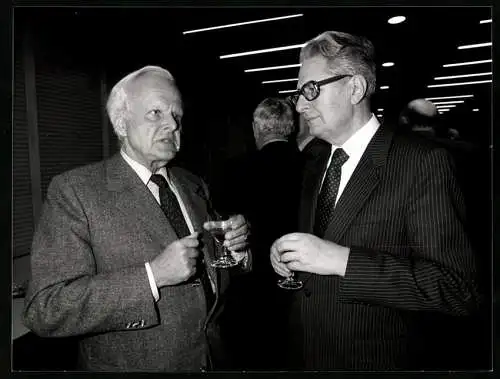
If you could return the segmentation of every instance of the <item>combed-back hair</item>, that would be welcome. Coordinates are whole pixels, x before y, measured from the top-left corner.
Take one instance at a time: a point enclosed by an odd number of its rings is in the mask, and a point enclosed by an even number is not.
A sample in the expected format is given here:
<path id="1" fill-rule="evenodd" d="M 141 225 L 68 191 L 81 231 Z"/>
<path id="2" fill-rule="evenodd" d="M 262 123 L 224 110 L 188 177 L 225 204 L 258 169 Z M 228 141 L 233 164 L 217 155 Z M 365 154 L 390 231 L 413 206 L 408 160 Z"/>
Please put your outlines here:
<path id="1" fill-rule="evenodd" d="M 375 91 L 376 87 L 376 73 L 375 52 L 373 44 L 367 39 L 361 36 L 357 36 L 347 33 L 335 31 L 327 31 L 308 41 L 302 48 L 300 55 L 300 62 L 316 56 L 321 56 L 327 59 L 328 65 L 335 74 L 339 74 L 362 75 L 367 82 L 366 97 L 370 97 Z"/>
<path id="2" fill-rule="evenodd" d="M 254 123 L 255 123 L 261 135 L 271 134 L 286 137 L 290 136 L 294 131 L 295 123 L 294 116 L 294 112 L 288 101 L 284 99 L 276 97 L 269 97 L 260 102 L 253 114 Z"/>

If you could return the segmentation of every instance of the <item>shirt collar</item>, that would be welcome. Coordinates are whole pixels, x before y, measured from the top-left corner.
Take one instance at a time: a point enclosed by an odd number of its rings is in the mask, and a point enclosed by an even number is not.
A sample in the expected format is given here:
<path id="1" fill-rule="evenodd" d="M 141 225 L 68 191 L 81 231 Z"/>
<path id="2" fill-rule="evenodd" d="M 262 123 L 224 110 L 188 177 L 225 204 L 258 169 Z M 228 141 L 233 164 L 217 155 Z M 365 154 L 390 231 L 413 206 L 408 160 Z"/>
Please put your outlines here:
<path id="1" fill-rule="evenodd" d="M 359 129 L 341 146 L 350 158 L 359 157 L 363 154 L 367 146 L 378 129 L 380 125 L 380 123 L 373 113 L 368 122 Z M 332 145 L 332 153 L 339 146 Z"/>
<path id="2" fill-rule="evenodd" d="M 152 172 L 148 168 L 134 160 L 130 157 L 121 149 L 120 152 L 125 161 L 126 161 L 137 174 L 143 183 L 147 185 L 152 175 Z M 165 167 L 162 167 L 155 173 L 163 175 L 168 181 L 167 171 Z"/>
<path id="3" fill-rule="evenodd" d="M 280 141 L 283 142 L 287 142 L 289 141 L 285 138 L 274 138 L 269 140 L 268 140 L 263 143 L 261 147 L 261 148 L 268 144 L 272 142 L 276 142 Z"/>

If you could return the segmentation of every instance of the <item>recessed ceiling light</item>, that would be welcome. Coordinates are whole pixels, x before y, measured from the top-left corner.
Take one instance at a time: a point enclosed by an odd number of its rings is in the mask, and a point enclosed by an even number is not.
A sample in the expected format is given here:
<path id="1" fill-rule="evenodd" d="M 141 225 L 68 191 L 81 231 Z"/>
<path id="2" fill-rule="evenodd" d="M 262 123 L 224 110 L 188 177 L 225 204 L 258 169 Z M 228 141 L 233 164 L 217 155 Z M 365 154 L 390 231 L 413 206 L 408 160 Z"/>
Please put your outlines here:
<path id="1" fill-rule="evenodd" d="M 278 92 L 280 93 L 288 93 L 297 92 L 297 90 L 295 89 L 291 90 L 282 90 Z"/>
<path id="2" fill-rule="evenodd" d="M 471 61 L 458 63 L 444 64 L 443 67 L 453 67 L 466 65 L 470 65 L 486 63 L 490 63 L 493 61 L 490 59 L 485 60 Z"/>
<path id="3" fill-rule="evenodd" d="M 491 23 L 492 21 L 492 19 L 484 19 L 486 20 L 482 20 L 479 22 L 480 24 Z"/>
<path id="4" fill-rule="evenodd" d="M 389 89 L 389 86 L 380 86 L 380 89 L 383 90 Z"/>
<path id="5" fill-rule="evenodd" d="M 479 73 L 469 74 L 459 75 L 449 76 L 435 77 L 434 80 L 454 79 L 469 77 L 474 77 L 481 76 L 492 75 L 492 72 L 485 72 L 483 73 Z"/>
<path id="6" fill-rule="evenodd" d="M 479 108 L 475 108 L 471 110 L 474 112 L 478 112 L 479 110 Z"/>
<path id="7" fill-rule="evenodd" d="M 266 53 L 278 51 L 290 50 L 291 49 L 301 48 L 306 44 L 297 44 L 295 45 L 291 45 L 279 47 L 250 51 L 239 53 L 229 54 L 220 56 L 220 59 L 224 59 L 238 57 L 252 55 Z"/>
<path id="8" fill-rule="evenodd" d="M 473 81 L 469 82 L 451 83 L 441 84 L 429 85 L 426 87 L 431 88 L 439 87 L 458 86 L 464 85 L 477 84 L 490 83 L 493 81 L 491 80 L 484 80 L 482 81 Z"/>
<path id="9" fill-rule="evenodd" d="M 384 67 L 389 67 L 394 66 L 394 62 L 386 62 L 381 65 Z"/>
<path id="10" fill-rule="evenodd" d="M 485 47 L 492 46 L 492 44 L 491 42 L 487 42 L 485 43 L 481 43 L 465 45 L 458 46 L 458 49 L 468 49 L 481 47 Z"/>
<path id="11" fill-rule="evenodd" d="M 384 111 L 384 108 L 379 108 L 376 110 L 380 112 Z"/>
<path id="12" fill-rule="evenodd" d="M 270 18 L 266 19 L 262 19 L 244 22 L 229 24 L 218 26 L 204 28 L 192 30 L 184 31 L 183 34 L 188 34 L 198 32 L 207 31 L 225 28 L 240 26 L 251 24 L 281 20 L 286 19 L 303 16 L 303 14 L 294 14 L 296 15 L 292 15 Z"/>
<path id="13" fill-rule="evenodd" d="M 244 72 L 256 72 L 260 71 L 273 70 L 289 68 L 299 67 L 302 65 L 300 64 L 290 64 L 292 65 L 273 66 L 260 68 L 250 69 L 244 70 Z"/>
<path id="14" fill-rule="evenodd" d="M 460 95 L 452 96 L 434 97 L 430 97 L 424 99 L 426 100 L 439 100 L 448 99 L 465 98 L 469 98 L 475 96 L 471 94 L 467 95 Z"/>
<path id="15" fill-rule="evenodd" d="M 397 16 L 390 18 L 388 21 L 389 24 L 398 24 L 403 22 L 407 19 L 406 18 L 405 16 Z"/>
<path id="16" fill-rule="evenodd" d="M 285 82 L 298 81 L 298 78 L 292 78 L 290 79 L 283 79 L 275 80 L 263 81 L 262 84 L 278 83 Z"/>
<path id="17" fill-rule="evenodd" d="M 380 118 L 384 117 L 380 114 L 377 114 L 378 119 L 379 118 Z"/>

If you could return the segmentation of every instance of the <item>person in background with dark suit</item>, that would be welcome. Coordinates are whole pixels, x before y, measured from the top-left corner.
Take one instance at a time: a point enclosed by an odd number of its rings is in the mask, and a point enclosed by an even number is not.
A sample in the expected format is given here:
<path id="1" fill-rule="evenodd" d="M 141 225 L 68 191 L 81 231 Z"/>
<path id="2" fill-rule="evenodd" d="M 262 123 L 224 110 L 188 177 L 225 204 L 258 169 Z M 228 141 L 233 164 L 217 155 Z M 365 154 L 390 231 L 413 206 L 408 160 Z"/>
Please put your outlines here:
<path id="1" fill-rule="evenodd" d="M 431 143 L 396 134 L 389 125 L 380 125 L 370 109 L 370 99 L 376 88 L 374 46 L 366 38 L 340 32 L 325 32 L 307 43 L 301 50 L 298 90 L 293 98 L 297 111 L 303 115 L 309 126 L 311 134 L 331 144 L 331 153 L 326 162 L 304 176 L 300 209 L 299 233 L 286 234 L 275 241 L 271 249 L 270 259 L 275 271 L 284 278 L 295 272 L 304 285 L 300 291 L 290 291 L 294 297 L 290 312 L 290 368 L 313 370 L 346 369 L 367 370 L 425 369 L 421 356 L 426 347 L 420 337 L 421 332 L 432 319 L 422 317 L 436 312 L 458 318 L 467 315 L 477 308 L 480 297 L 476 284 L 475 258 L 465 231 L 463 198 L 451 168 L 449 157 L 445 150 Z"/>
<path id="2" fill-rule="evenodd" d="M 279 320 L 285 318 L 286 312 L 287 300 L 275 285 L 277 279 L 268 257 L 270 247 L 274 240 L 284 234 L 297 230 L 298 203 L 300 194 L 301 160 L 295 141 L 291 140 L 296 128 L 293 109 L 286 99 L 271 97 L 260 102 L 254 111 L 252 126 L 256 150 L 247 157 L 244 164 L 239 161 L 240 177 L 233 181 L 245 189 L 245 197 L 238 211 L 246 215 L 252 227 L 252 274 L 239 278 L 241 287 L 232 299 L 236 304 L 232 306 L 235 315 L 230 318 L 236 321 L 235 332 L 240 321 L 247 325 L 246 330 L 235 335 L 236 349 L 243 351 L 239 358 L 245 359 L 239 363 L 238 369 L 272 370 L 282 368 L 282 364 L 280 344 L 286 335 Z M 276 323 L 269 323 L 269 316 L 276 318 Z"/>
<path id="3" fill-rule="evenodd" d="M 32 278 L 26 300 L 24 314 L 24 324 L 41 337 L 79 336 L 79 369 L 94 371 L 197 371 L 223 367 L 228 356 L 220 337 L 221 329 L 219 321 L 224 306 L 224 295 L 229 283 L 229 271 L 217 271 L 209 265 L 215 257 L 214 242 L 204 231 L 214 227 L 208 219 L 217 217 L 211 208 L 208 191 L 203 181 L 182 168 L 168 165 L 180 149 L 180 133 L 183 110 L 181 95 L 171 74 L 165 69 L 155 66 L 147 66 L 126 76 L 113 87 L 107 103 L 107 111 L 114 129 L 121 143 L 121 151 L 110 159 L 66 172 L 53 178 L 34 238 L 31 256 Z M 248 270 L 251 262 L 247 246 L 248 227 L 244 217 L 238 215 L 230 218 L 232 229 L 225 234 L 225 243 L 239 261 L 242 270 Z"/>
<path id="4" fill-rule="evenodd" d="M 479 283 L 482 287 L 482 292 L 489 296 L 491 263 L 490 253 L 491 249 L 490 217 L 490 184 L 487 180 L 490 176 L 488 150 L 461 139 L 457 130 L 448 126 L 440 116 L 435 105 L 430 101 L 423 99 L 414 99 L 407 104 L 400 114 L 398 127 L 404 132 L 411 132 L 415 137 L 419 136 L 431 140 L 448 151 L 453 158 L 454 170 L 465 200 L 465 207 L 467 212 L 466 225 L 472 245 L 480 255 L 478 255 Z M 435 323 L 435 329 L 426 328 L 426 332 L 433 341 L 427 350 L 429 358 L 435 364 L 445 368 L 454 362 L 459 361 L 464 369 L 475 369 L 487 367 L 490 354 L 488 344 L 491 334 L 490 310 L 488 306 L 489 301 L 485 301 L 482 308 L 468 318 L 451 319 L 442 316 L 440 323 Z M 463 333 L 457 334 L 456 329 L 461 329 Z M 450 354 L 441 354 L 445 350 Z"/>

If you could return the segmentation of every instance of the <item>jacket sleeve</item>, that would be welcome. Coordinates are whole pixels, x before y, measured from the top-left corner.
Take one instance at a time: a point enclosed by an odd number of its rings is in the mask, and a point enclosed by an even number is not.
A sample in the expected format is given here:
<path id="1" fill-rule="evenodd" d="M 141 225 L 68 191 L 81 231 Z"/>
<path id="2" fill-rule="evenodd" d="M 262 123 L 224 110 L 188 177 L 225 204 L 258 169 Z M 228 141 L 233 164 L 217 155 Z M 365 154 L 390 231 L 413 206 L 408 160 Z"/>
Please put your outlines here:
<path id="1" fill-rule="evenodd" d="M 341 280 L 341 299 L 375 303 L 387 306 L 410 310 L 437 311 L 455 315 L 466 315 L 476 309 L 480 298 L 475 280 L 476 271 L 474 254 L 469 243 L 464 226 L 464 208 L 462 195 L 457 184 L 448 155 L 442 149 L 434 149 L 428 153 L 421 163 L 410 191 L 406 213 L 406 228 L 410 255 L 396 254 L 381 250 L 374 250 L 352 245 L 345 275 Z"/>
<path id="2" fill-rule="evenodd" d="M 96 263 L 93 255 L 91 236 L 85 210 L 65 176 L 57 176 L 50 185 L 40 219 L 35 232 L 31 254 L 31 265 L 32 275 L 23 313 L 23 320 L 26 326 L 40 336 L 52 337 L 71 336 L 120 330 L 134 330 L 150 327 L 158 323 L 159 319 L 149 284 L 146 270 L 143 263 L 109 272 L 96 273 Z"/>

